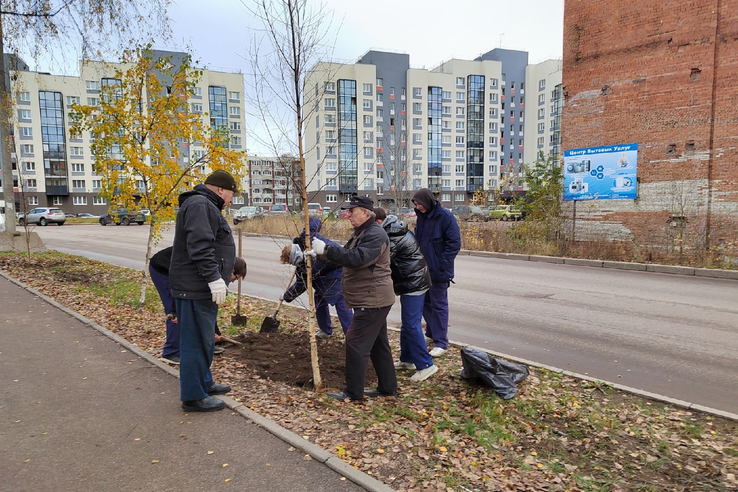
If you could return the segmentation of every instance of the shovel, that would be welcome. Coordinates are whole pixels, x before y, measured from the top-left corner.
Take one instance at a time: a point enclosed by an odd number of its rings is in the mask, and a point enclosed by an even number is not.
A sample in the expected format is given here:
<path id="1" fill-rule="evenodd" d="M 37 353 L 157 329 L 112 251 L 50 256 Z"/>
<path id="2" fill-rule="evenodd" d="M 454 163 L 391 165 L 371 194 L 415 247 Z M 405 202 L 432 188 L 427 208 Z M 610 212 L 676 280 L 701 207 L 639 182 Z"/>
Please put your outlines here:
<path id="1" fill-rule="evenodd" d="M 284 301 L 282 298 L 279 303 L 273 315 L 264 319 L 260 329 L 260 333 L 273 333 L 277 332 L 280 322 L 277 318 L 278 313 Z M 288 283 L 288 288 L 292 282 L 295 277 L 296 271 L 295 268 Z"/>
<path id="2" fill-rule="evenodd" d="M 241 296 L 241 292 L 242 278 L 239 277 L 238 281 L 237 304 L 237 313 L 231 317 L 231 324 L 234 326 L 243 326 L 247 325 L 248 318 L 246 316 L 242 316 L 240 312 Z M 242 258 L 242 232 L 241 228 L 238 228 L 238 256 Z"/>

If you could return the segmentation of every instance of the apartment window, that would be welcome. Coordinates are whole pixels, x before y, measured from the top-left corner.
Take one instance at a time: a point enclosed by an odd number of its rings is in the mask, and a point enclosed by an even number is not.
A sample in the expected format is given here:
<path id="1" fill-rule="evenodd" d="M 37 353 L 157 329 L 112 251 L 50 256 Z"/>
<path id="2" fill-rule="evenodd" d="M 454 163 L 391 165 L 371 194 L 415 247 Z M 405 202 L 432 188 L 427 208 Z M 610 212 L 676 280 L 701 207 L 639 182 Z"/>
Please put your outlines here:
<path id="1" fill-rule="evenodd" d="M 491 118 L 495 118 L 498 116 L 498 112 L 497 108 L 490 108 L 489 111 L 489 115 Z"/>
<path id="2" fill-rule="evenodd" d="M 413 159 L 421 159 L 422 157 L 422 149 L 413 149 Z"/>
<path id="3" fill-rule="evenodd" d="M 376 96 L 376 101 L 379 103 L 382 103 L 383 101 L 383 93 L 377 93 Z M 381 104 L 377 104 L 379 105 Z"/>
<path id="4" fill-rule="evenodd" d="M 98 106 L 100 101 L 99 98 L 89 97 L 87 99 L 87 105 L 90 106 Z"/>
<path id="5" fill-rule="evenodd" d="M 21 92 L 19 96 L 20 101 L 25 102 L 30 102 L 30 92 Z"/>
<path id="6" fill-rule="evenodd" d="M 539 133 L 543 133 L 545 130 L 545 124 L 543 123 L 539 123 L 538 126 L 538 131 Z"/>
<path id="7" fill-rule="evenodd" d="M 68 96 L 66 97 L 67 105 L 70 106 L 71 106 L 75 104 L 79 105 L 80 103 L 80 98 L 77 96 Z"/>
<path id="8" fill-rule="evenodd" d="M 19 117 L 19 119 L 24 120 L 30 120 L 31 118 L 31 111 L 27 109 L 22 109 L 18 111 Z"/>
<path id="9" fill-rule="evenodd" d="M 79 173 L 83 173 L 84 171 L 84 164 L 80 163 L 73 163 L 72 162 L 71 167 L 72 172 Z"/>
<path id="10" fill-rule="evenodd" d="M 456 130 L 464 130 L 465 128 L 465 122 L 456 122 Z"/>
<path id="11" fill-rule="evenodd" d="M 442 168 L 442 172 L 445 176 L 446 175 L 450 174 L 450 165 L 443 165 Z"/>
<path id="12" fill-rule="evenodd" d="M 32 206 L 37 206 L 39 203 L 38 197 L 34 196 L 30 196 L 32 197 L 29 197 L 28 204 Z M 57 198 L 56 196 L 55 198 Z"/>
<path id="13" fill-rule="evenodd" d="M 496 93 L 490 93 L 489 96 L 489 102 L 492 104 L 497 104 L 498 102 L 498 94 Z"/>
<path id="14" fill-rule="evenodd" d="M 195 113 L 202 113 L 203 111 L 203 105 L 200 103 L 193 103 L 192 106 L 192 112 Z"/>
<path id="15" fill-rule="evenodd" d="M 325 123 L 326 124 L 335 124 L 335 118 L 336 118 L 335 114 L 329 113 L 324 115 Z"/>
<path id="16" fill-rule="evenodd" d="M 229 108 L 229 112 L 230 116 L 240 116 L 240 107 L 238 106 L 230 106 Z"/>
<path id="17" fill-rule="evenodd" d="M 82 157 L 83 155 L 83 147 L 72 146 L 71 148 L 70 146 L 70 154 L 71 156 L 75 156 Z"/>
<path id="18" fill-rule="evenodd" d="M 334 140 L 336 137 L 336 131 L 334 130 L 327 130 L 325 133 L 326 137 L 326 141 Z"/>
<path id="19" fill-rule="evenodd" d="M 92 190 L 100 190 L 102 187 L 102 181 L 98 179 L 93 179 L 92 182 Z"/>
<path id="20" fill-rule="evenodd" d="M 498 142 L 497 143 L 497 138 L 496 136 L 492 136 L 490 137 L 489 138 L 489 145 L 492 146 L 496 146 Z"/>
<path id="21" fill-rule="evenodd" d="M 85 180 L 72 180 L 72 187 L 76 189 L 84 189 L 85 187 Z"/>
<path id="22" fill-rule="evenodd" d="M 538 148 L 542 148 L 544 145 L 544 137 L 538 137 L 537 142 L 537 146 Z"/>
<path id="23" fill-rule="evenodd" d="M 413 111 L 418 113 L 422 112 L 422 104 L 420 103 L 413 103 Z M 30 120 L 30 115 L 29 118 Z"/>
<path id="24" fill-rule="evenodd" d="M 371 110 L 372 108 L 372 103 L 371 99 L 363 99 L 363 109 L 366 110 Z"/>
<path id="25" fill-rule="evenodd" d="M 463 107 L 457 107 L 456 110 L 456 116 L 464 116 L 465 114 L 465 108 Z"/>
<path id="26" fill-rule="evenodd" d="M 455 181 L 455 187 L 458 188 L 462 188 L 464 180 L 462 179 L 458 179 L 456 180 Z"/>
<path id="27" fill-rule="evenodd" d="M 442 106 L 442 114 L 445 115 L 451 115 L 451 107 L 449 106 Z"/>
<path id="28" fill-rule="evenodd" d="M 497 158 L 497 151 L 491 150 L 493 151 L 489 151 L 489 159 L 492 160 L 496 160 Z M 496 172 L 494 170 L 494 166 L 490 166 L 490 173 Z"/>
<path id="29" fill-rule="evenodd" d="M 451 184 L 451 180 L 449 179 L 442 179 L 442 187 L 449 188 L 450 188 Z"/>
<path id="30" fill-rule="evenodd" d="M 363 83 L 363 93 L 366 94 L 371 94 L 372 92 L 372 84 L 368 83 Z"/>
<path id="31" fill-rule="evenodd" d="M 329 203 L 337 203 L 337 195 L 333 194 L 327 194 L 325 198 L 326 202 Z"/>
<path id="32" fill-rule="evenodd" d="M 496 78 L 490 78 L 490 88 L 493 89 L 497 88 L 499 84 L 499 80 Z"/>
<path id="33" fill-rule="evenodd" d="M 451 98 L 451 92 L 449 91 L 442 91 L 442 99 L 450 100 Z"/>
<path id="34" fill-rule="evenodd" d="M 455 171 L 457 174 L 466 172 L 465 171 L 465 165 L 463 164 L 457 164 L 455 167 Z M 461 185 L 456 185 L 459 186 Z"/>
<path id="35" fill-rule="evenodd" d="M 413 118 L 413 128 L 418 129 L 422 128 L 422 118 Z"/>
<path id="36" fill-rule="evenodd" d="M 456 85 L 459 86 L 463 86 L 465 85 L 465 81 L 464 77 L 456 77 Z"/>
<path id="37" fill-rule="evenodd" d="M 465 151 L 461 150 L 457 150 L 455 154 L 456 159 L 464 159 L 465 157 Z"/>
<path id="38" fill-rule="evenodd" d="M 37 188 L 37 180 L 35 179 L 27 179 L 26 181 L 25 179 L 25 184 L 26 188 Z"/>
<path id="39" fill-rule="evenodd" d="M 450 125 L 450 121 L 446 120 L 444 120 L 441 125 L 442 127 L 442 129 L 446 130 L 446 129 L 450 130 L 451 126 Z"/>
<path id="40" fill-rule="evenodd" d="M 32 127 L 22 127 L 21 130 L 21 135 L 25 137 L 32 137 L 33 135 Z"/>
<path id="41" fill-rule="evenodd" d="M 88 80 L 86 82 L 86 89 L 89 91 L 99 91 L 100 89 L 100 81 Z"/>
<path id="42" fill-rule="evenodd" d="M 538 119 L 543 119 L 545 116 L 545 110 L 542 108 L 538 110 Z"/>
<path id="43" fill-rule="evenodd" d="M 192 88 L 192 92 L 193 96 L 200 97 L 202 97 L 202 88 L 197 86 Z"/>
<path id="44" fill-rule="evenodd" d="M 232 146 L 239 146 L 239 148 L 242 144 L 242 137 L 238 136 L 231 136 L 230 142 Z"/>
<path id="45" fill-rule="evenodd" d="M 325 109 L 335 109 L 336 106 L 336 102 L 335 98 L 325 98 L 324 101 L 324 105 Z"/>
<path id="46" fill-rule="evenodd" d="M 381 78 L 377 78 L 376 80 L 376 84 L 378 87 L 378 88 L 383 86 L 383 79 Z"/>
<path id="47" fill-rule="evenodd" d="M 539 79 L 539 91 L 541 91 L 545 90 L 546 86 L 546 81 L 545 79 L 541 79 L 540 81 Z"/>
<path id="48" fill-rule="evenodd" d="M 73 196 L 73 205 L 87 205 L 87 197 L 83 196 Z"/>
<path id="49" fill-rule="evenodd" d="M 373 158 L 373 153 L 374 155 L 373 148 L 371 147 L 365 147 L 364 150 L 363 154 L 365 158 Z"/>
<path id="50" fill-rule="evenodd" d="M 36 169 L 35 162 L 24 162 L 23 165 L 24 170 L 27 172 L 35 172 Z"/>
<path id="51" fill-rule="evenodd" d="M 230 91 L 229 90 L 228 95 L 229 100 L 236 101 L 240 101 L 240 92 L 234 91 Z"/>
<path id="52" fill-rule="evenodd" d="M 451 135 L 442 135 L 442 145 L 450 145 L 451 143 Z"/>
<path id="53" fill-rule="evenodd" d="M 456 144 L 464 144 L 465 142 L 465 137 L 463 136 L 456 136 L 456 140 L 455 138 Z"/>
<path id="54" fill-rule="evenodd" d="M 418 133 L 413 133 L 413 144 L 422 144 L 422 134 Z"/>
<path id="55" fill-rule="evenodd" d="M 489 125 L 489 131 L 491 132 L 495 132 L 498 130 L 498 126 L 497 122 L 490 122 Z"/>
<path id="56" fill-rule="evenodd" d="M 422 88 L 420 87 L 413 87 L 413 96 L 416 97 L 422 97 Z"/>
<path id="57" fill-rule="evenodd" d="M 462 103 L 465 99 L 465 93 L 463 92 L 456 92 L 456 100 L 458 101 L 462 101 Z"/>
<path id="58" fill-rule="evenodd" d="M 24 154 L 33 154 L 34 152 L 34 146 L 31 144 L 25 144 L 21 145 L 21 153 Z"/>
<path id="59" fill-rule="evenodd" d="M 229 125 L 231 131 L 240 131 L 241 129 L 241 123 L 239 122 L 230 122 Z"/>
<path id="60" fill-rule="evenodd" d="M 538 104 L 540 105 L 545 104 L 545 94 L 539 94 L 538 99 Z"/>
<path id="61" fill-rule="evenodd" d="M 371 131 L 364 131 L 363 134 L 363 138 L 364 142 L 371 142 L 373 139 L 373 132 Z"/>
<path id="62" fill-rule="evenodd" d="M 365 173 L 372 172 L 373 170 L 373 163 L 371 162 L 365 162 L 363 168 Z"/>
<path id="63" fill-rule="evenodd" d="M 442 150 L 442 158 L 445 159 L 450 159 L 451 157 L 451 151 L 449 150 Z"/>

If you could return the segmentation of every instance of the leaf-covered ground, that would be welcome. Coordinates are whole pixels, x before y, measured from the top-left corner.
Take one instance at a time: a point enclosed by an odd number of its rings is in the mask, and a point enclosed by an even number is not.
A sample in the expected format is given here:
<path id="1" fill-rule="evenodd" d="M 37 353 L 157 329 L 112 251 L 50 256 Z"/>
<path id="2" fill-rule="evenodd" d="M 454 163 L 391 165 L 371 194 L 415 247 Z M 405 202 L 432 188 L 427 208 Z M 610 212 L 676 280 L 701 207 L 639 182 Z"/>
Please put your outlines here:
<path id="1" fill-rule="evenodd" d="M 241 313 L 250 319 L 245 327 L 228 326 L 236 309 L 235 295 L 221 308 L 220 327 L 245 343 L 240 346 L 228 345 L 212 366 L 216 380 L 231 384 L 234 398 L 400 491 L 457 491 L 488 490 L 539 491 L 717 491 L 738 490 L 738 423 L 732 421 L 648 400 L 593 383 L 534 368 L 515 399 L 504 402 L 488 390 L 456 377 L 461 365 L 458 349 L 453 349 L 437 362 L 441 371 L 423 383 L 412 383 L 407 372 L 399 372 L 400 392 L 399 398 L 371 399 L 363 405 L 337 402 L 312 389 L 305 310 L 282 307 L 280 333 L 268 335 L 256 333 L 264 317 L 273 313 L 274 304 L 242 297 Z M 141 273 L 78 257 L 52 253 L 36 255 L 29 260 L 21 255 L 0 253 L 0 269 L 158 356 L 163 345 L 164 319 L 155 290 L 150 288 L 144 310 L 135 308 Z M 343 346 L 340 334 L 329 340 L 318 340 L 322 376 L 327 389 L 341 389 L 343 377 Z M 399 350 L 399 336 L 394 331 L 390 337 L 396 354 Z"/>

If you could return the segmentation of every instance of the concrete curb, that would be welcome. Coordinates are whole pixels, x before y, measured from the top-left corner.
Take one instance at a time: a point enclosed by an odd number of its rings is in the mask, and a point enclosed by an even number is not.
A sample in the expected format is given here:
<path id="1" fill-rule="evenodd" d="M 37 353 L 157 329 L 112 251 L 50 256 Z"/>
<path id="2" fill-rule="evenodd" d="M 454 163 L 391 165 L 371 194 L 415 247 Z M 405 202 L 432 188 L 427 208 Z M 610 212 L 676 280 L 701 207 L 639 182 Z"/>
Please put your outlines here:
<path id="1" fill-rule="evenodd" d="M 458 255 L 463 255 L 514 260 L 581 266 L 659 273 L 738 280 L 738 270 L 729 270 L 687 267 L 683 266 L 639 263 L 559 257 L 491 252 L 485 251 L 461 250 Z"/>
<path id="2" fill-rule="evenodd" d="M 395 492 L 394 490 L 376 479 L 357 469 L 325 450 L 269 419 L 248 408 L 244 404 L 226 396 L 219 395 L 229 408 L 286 443 L 302 451 L 315 460 L 327 466 L 349 480 L 370 492 Z M 78 313 L 62 305 L 33 288 L 0 271 L 0 275 L 12 283 L 24 289 L 53 306 L 94 329 L 143 359 L 147 360 L 175 378 L 179 379 L 179 372 L 149 353 L 111 331 Z"/>

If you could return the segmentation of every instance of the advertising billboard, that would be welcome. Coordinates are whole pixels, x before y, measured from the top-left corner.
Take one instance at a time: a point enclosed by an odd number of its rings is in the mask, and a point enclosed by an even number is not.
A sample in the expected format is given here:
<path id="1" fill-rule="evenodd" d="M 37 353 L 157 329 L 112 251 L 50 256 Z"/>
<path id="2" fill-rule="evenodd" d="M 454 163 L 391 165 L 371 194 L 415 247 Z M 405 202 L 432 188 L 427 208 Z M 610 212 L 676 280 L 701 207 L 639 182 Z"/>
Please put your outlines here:
<path id="1" fill-rule="evenodd" d="M 637 157 L 638 143 L 627 144 L 568 150 L 564 150 L 564 200 L 637 199 Z"/>

